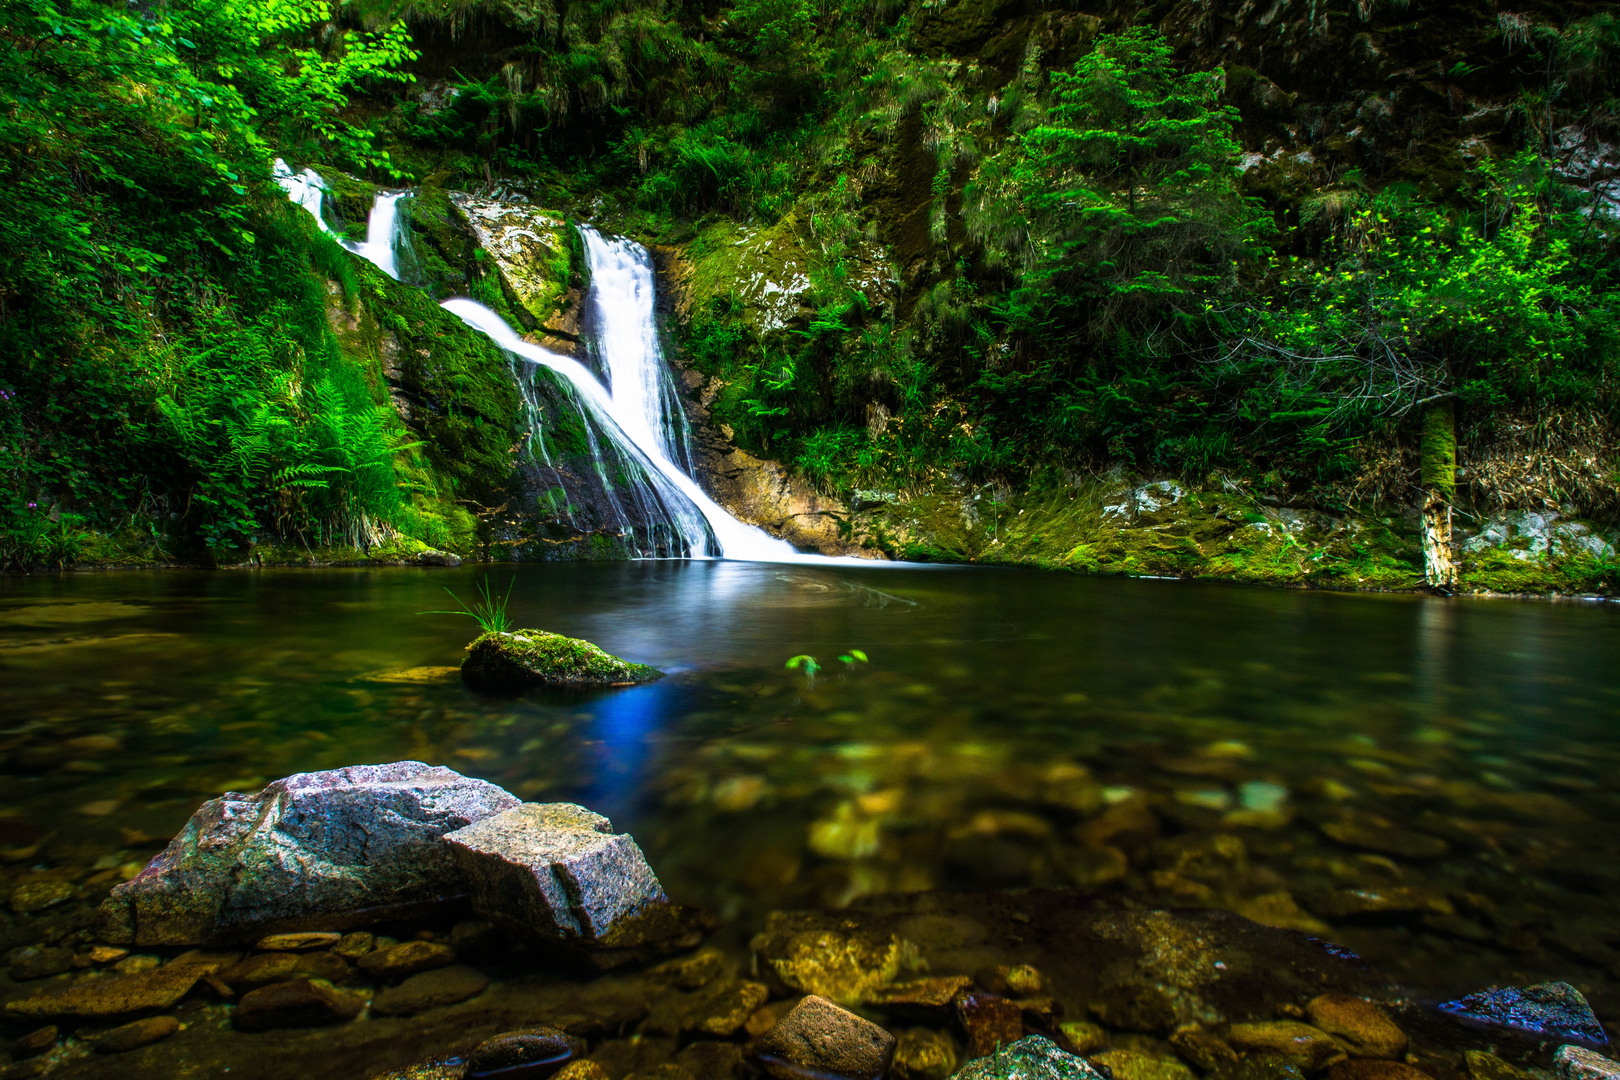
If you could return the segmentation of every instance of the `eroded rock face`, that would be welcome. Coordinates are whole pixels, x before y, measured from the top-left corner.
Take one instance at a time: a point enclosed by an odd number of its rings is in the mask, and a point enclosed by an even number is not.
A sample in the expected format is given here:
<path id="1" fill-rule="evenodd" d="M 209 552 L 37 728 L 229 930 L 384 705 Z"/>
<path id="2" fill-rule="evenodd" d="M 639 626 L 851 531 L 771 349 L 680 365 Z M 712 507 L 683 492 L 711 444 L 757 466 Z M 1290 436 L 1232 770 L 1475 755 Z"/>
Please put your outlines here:
<path id="1" fill-rule="evenodd" d="M 226 794 L 203 805 L 169 846 L 136 878 L 115 888 L 100 911 L 101 934 L 106 940 L 135 945 L 180 945 L 253 940 L 268 932 L 343 928 L 384 918 L 417 915 L 464 894 L 467 886 L 443 835 L 521 804 L 520 800 L 495 785 L 418 762 L 406 761 L 294 775 L 269 785 L 257 795 Z"/>
<path id="2" fill-rule="evenodd" d="M 471 886 L 472 905 L 479 914 L 531 935 L 590 943 L 605 942 L 615 927 L 638 910 L 668 900 L 635 841 L 627 835 L 614 834 L 609 819 L 574 804 L 522 804 L 445 836 Z"/>

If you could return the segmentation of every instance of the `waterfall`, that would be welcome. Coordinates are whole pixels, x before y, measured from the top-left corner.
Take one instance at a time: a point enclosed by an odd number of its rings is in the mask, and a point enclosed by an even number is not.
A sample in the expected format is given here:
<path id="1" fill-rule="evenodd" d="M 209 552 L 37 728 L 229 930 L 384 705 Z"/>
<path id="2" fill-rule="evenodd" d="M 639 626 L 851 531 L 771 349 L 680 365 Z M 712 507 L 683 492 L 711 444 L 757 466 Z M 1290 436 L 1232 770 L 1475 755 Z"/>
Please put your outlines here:
<path id="1" fill-rule="evenodd" d="M 466 297 L 447 300 L 440 306 L 486 336 L 520 364 L 546 368 L 559 377 L 572 402 L 581 410 L 596 469 L 617 525 L 628 534 L 631 549 L 646 557 L 662 555 L 772 562 L 830 562 L 866 564 L 866 560 L 805 555 L 754 526 L 739 521 L 711 499 L 691 477 L 693 456 L 690 429 L 661 349 L 655 317 L 655 279 L 647 249 L 626 239 L 608 239 L 589 227 L 581 228 L 593 280 L 587 303 L 594 315 L 590 346 L 604 366 L 605 383 L 581 363 L 525 341 L 496 312 Z M 338 237 L 343 246 L 398 281 L 402 222 L 398 205 L 410 192 L 378 192 L 369 218 L 366 240 L 357 243 Z M 327 184 L 312 168 L 295 173 L 278 157 L 272 174 L 291 200 L 311 214 L 324 232 L 332 233 L 322 213 Z M 610 453 L 623 468 L 636 514 L 628 514 L 608 472 Z M 675 543 L 659 544 L 657 536 L 635 537 L 631 517 L 664 525 Z M 517 378 L 533 428 L 540 411 L 532 384 Z M 551 465 L 542 443 L 539 460 Z"/>
<path id="2" fill-rule="evenodd" d="M 354 242 L 337 235 L 326 222 L 322 211 L 327 185 L 317 172 L 308 168 L 294 174 L 283 159 L 276 158 L 273 167 L 273 176 L 291 200 L 311 214 L 323 232 L 333 235 L 344 248 L 374 264 L 392 279 L 399 280 L 398 250 L 401 238 L 399 203 L 410 196 L 409 190 L 378 192 L 368 217 L 366 240 Z"/>

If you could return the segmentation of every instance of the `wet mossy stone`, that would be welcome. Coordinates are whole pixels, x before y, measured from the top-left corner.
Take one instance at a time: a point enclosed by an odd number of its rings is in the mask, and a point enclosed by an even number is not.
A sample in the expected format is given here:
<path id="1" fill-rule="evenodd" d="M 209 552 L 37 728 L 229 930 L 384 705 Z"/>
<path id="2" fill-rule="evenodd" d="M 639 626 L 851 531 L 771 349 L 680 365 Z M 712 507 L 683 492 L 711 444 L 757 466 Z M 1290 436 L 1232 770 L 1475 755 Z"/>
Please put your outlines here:
<path id="1" fill-rule="evenodd" d="M 657 668 L 620 659 L 588 642 L 538 630 L 528 629 L 482 635 L 467 646 L 467 655 L 461 667 L 464 680 L 475 685 L 516 688 L 534 686 L 577 688 L 629 686 L 650 682 L 664 676 Z"/>

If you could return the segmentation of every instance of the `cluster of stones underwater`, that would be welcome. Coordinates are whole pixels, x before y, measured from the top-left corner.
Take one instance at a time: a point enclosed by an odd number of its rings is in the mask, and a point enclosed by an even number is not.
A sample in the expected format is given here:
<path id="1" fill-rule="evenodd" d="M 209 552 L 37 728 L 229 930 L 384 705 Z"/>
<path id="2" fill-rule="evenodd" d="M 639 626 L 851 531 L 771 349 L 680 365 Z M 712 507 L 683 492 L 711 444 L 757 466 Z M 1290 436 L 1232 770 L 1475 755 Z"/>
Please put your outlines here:
<path id="1" fill-rule="evenodd" d="M 1218 911 L 1170 911 L 1063 889 L 879 897 L 848 911 L 776 911 L 749 938 L 691 911 L 644 933 L 648 913 L 671 909 L 633 842 L 583 807 L 525 804 L 490 784 L 408 762 L 289 777 L 256 796 L 230 796 L 205 806 L 166 851 L 96 908 L 49 895 L 50 882 L 33 882 L 10 895 L 12 953 L 1 991 L 12 1059 L 0 1076 L 343 1076 L 406 1079 L 562 1075 L 568 1080 L 804 1080 L 946 1080 L 1195 1080 L 1610 1080 L 1620 1076 L 1605 1030 L 1577 989 L 1562 983 L 1490 988 L 1441 1005 L 1426 1004 L 1341 946 Z M 473 875 L 471 905 L 431 904 L 412 916 L 369 922 L 372 913 L 346 908 L 343 882 L 358 875 L 396 899 L 456 873 Z M 384 804 L 407 824 L 379 830 L 380 859 L 332 843 L 344 821 L 370 821 Z M 278 929 L 232 945 L 254 925 Z M 124 879 L 129 868 L 110 868 L 101 885 Z M 235 844 L 227 866 L 207 854 Z M 283 873 L 307 875 L 289 889 Z"/>

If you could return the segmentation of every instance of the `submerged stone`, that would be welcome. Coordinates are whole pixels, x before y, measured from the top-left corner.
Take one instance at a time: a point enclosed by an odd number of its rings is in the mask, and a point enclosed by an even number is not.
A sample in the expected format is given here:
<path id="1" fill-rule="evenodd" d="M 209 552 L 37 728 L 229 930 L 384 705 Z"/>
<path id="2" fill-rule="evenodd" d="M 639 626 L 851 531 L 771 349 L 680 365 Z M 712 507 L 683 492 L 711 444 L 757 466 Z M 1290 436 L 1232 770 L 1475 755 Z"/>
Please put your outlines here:
<path id="1" fill-rule="evenodd" d="M 1103 1074 L 1082 1058 L 1065 1052 L 1049 1039 L 1038 1035 L 1031 1035 L 1019 1040 L 997 1054 L 971 1062 L 957 1074 L 958 1080 L 1104 1080 Z"/>
<path id="2" fill-rule="evenodd" d="M 180 1023 L 172 1016 L 155 1016 L 136 1021 L 90 1036 L 88 1040 L 93 1048 L 100 1053 L 121 1053 L 137 1049 L 168 1038 L 180 1029 Z"/>
<path id="3" fill-rule="evenodd" d="M 986 1056 L 1015 1043 L 1023 1037 L 1023 1009 L 1015 1002 L 989 993 L 968 993 L 960 996 L 955 1003 L 958 1019 L 969 1040 L 968 1057 L 974 1059 Z"/>
<path id="4" fill-rule="evenodd" d="M 275 983 L 245 994 L 237 1005 L 233 1019 L 235 1028 L 242 1031 L 263 1031 L 280 1028 L 321 1026 L 343 1022 L 354 1018 L 363 1008 L 363 1000 L 338 990 L 325 981 L 305 981 Z"/>
<path id="5" fill-rule="evenodd" d="M 469 645 L 460 671 L 468 683 L 501 687 L 546 686 L 557 687 L 602 687 L 635 685 L 660 679 L 664 673 L 655 668 L 616 657 L 588 642 L 538 630 L 522 630 L 483 634 Z"/>
<path id="6" fill-rule="evenodd" d="M 397 986 L 381 990 L 372 1001 L 371 1009 L 372 1015 L 389 1016 L 411 1015 L 429 1008 L 453 1004 L 476 996 L 488 986 L 488 978 L 473 968 L 458 965 L 412 975 Z"/>
<path id="7" fill-rule="evenodd" d="M 581 1041 L 554 1028 L 537 1027 L 501 1033 L 478 1045 L 468 1057 L 466 1076 L 471 1080 L 497 1076 L 537 1080 L 555 1073 L 583 1054 L 585 1047 Z"/>
<path id="8" fill-rule="evenodd" d="M 894 981 L 904 965 L 915 954 L 915 947 L 890 930 L 866 927 L 854 918 L 811 912 L 775 912 L 769 915 L 765 930 L 754 937 L 750 943 L 764 970 L 787 987 L 848 1004 L 858 1004 L 866 995 Z"/>
<path id="9" fill-rule="evenodd" d="M 1308 1003 L 1306 1009 L 1312 1024 L 1337 1039 L 1353 1057 L 1394 1059 L 1407 1047 L 1407 1036 L 1377 1005 L 1356 996 L 1338 994 L 1320 995 Z"/>
<path id="10" fill-rule="evenodd" d="M 887 1031 L 824 998 L 812 995 L 804 999 L 753 1045 L 753 1055 L 762 1069 L 776 1080 L 877 1080 L 887 1071 L 897 1042 Z"/>
<path id="11" fill-rule="evenodd" d="M 1607 1035 L 1583 995 L 1568 983 L 1555 982 L 1535 985 L 1527 988 L 1493 987 L 1438 1006 L 1439 1011 L 1463 1021 L 1527 1034 L 1540 1039 L 1556 1040 L 1597 1049 L 1609 1046 Z"/>
<path id="12" fill-rule="evenodd" d="M 1554 1068 L 1560 1080 L 1620 1080 L 1620 1063 L 1583 1046 L 1566 1045 L 1559 1048 L 1554 1057 Z"/>
<path id="13" fill-rule="evenodd" d="M 1266 1022 L 1232 1024 L 1227 1035 L 1228 1042 L 1239 1050 L 1252 1053 L 1273 1055 L 1295 1064 L 1309 1073 L 1345 1057 L 1345 1052 L 1333 1038 L 1322 1030 L 1296 1021 L 1278 1020 Z"/>
<path id="14" fill-rule="evenodd" d="M 367 953 L 358 960 L 358 966 L 368 974 L 381 979 L 405 977 L 454 964 L 457 958 L 455 949 L 442 943 L 425 941 L 411 941 Z"/>
<path id="15" fill-rule="evenodd" d="M 137 1012 L 167 1008 L 179 1002 L 203 976 L 205 969 L 199 965 L 180 965 L 176 964 L 133 975 L 108 978 L 97 978 L 64 990 L 9 1002 L 5 1006 L 6 1015 L 16 1018 L 58 1018 L 103 1019 Z"/>
<path id="16" fill-rule="evenodd" d="M 891 1067 L 892 1075 L 899 1080 L 944 1080 L 956 1070 L 957 1054 L 954 1042 L 944 1033 L 924 1028 L 918 1028 L 903 1033 L 898 1037 Z"/>
<path id="17" fill-rule="evenodd" d="M 177 945 L 256 940 L 268 932 L 341 928 L 380 919 L 425 913 L 467 892 L 465 880 L 443 835 L 520 804 L 519 799 L 494 785 L 420 762 L 404 761 L 293 775 L 269 785 L 256 795 L 227 794 L 203 805 L 169 846 L 134 879 L 116 887 L 100 908 L 102 937 L 126 945 Z"/>
<path id="18" fill-rule="evenodd" d="M 614 834 L 609 819 L 571 803 L 521 804 L 445 836 L 470 884 L 473 909 L 483 916 L 529 934 L 585 942 L 602 942 L 621 921 L 643 907 L 668 901 L 636 842 L 626 834 Z"/>

